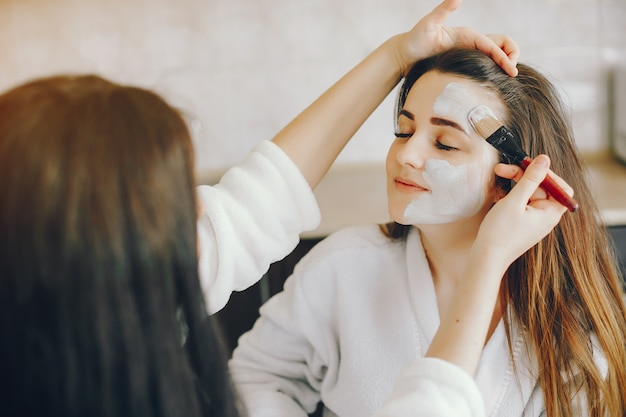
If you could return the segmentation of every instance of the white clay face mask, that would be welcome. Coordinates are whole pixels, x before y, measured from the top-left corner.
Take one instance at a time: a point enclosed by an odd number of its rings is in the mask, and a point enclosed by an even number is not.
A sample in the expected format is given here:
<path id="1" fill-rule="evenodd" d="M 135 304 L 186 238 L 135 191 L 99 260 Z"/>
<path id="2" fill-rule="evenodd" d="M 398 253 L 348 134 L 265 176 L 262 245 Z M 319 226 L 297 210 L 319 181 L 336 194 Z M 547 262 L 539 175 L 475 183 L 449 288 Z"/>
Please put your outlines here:
<path id="1" fill-rule="evenodd" d="M 433 104 L 433 111 L 435 115 L 455 121 L 464 129 L 465 133 L 469 133 L 472 130 L 468 119 L 468 114 L 472 109 L 481 104 L 481 101 L 477 98 L 475 93 L 466 86 L 461 84 L 450 82 L 442 91 Z"/>
<path id="2" fill-rule="evenodd" d="M 447 223 L 471 216 L 480 210 L 484 202 L 485 194 L 483 187 L 485 186 L 483 173 L 486 168 L 477 162 L 453 166 L 448 161 L 437 159 L 427 159 L 425 163 L 425 169 L 423 177 L 430 190 L 412 201 L 405 209 L 403 219 L 403 224 L 438 224 Z"/>
<path id="3" fill-rule="evenodd" d="M 495 151 L 491 151 L 487 142 L 483 142 L 481 156 L 474 161 L 456 166 L 451 165 L 446 159 L 426 159 L 423 175 L 423 179 L 428 185 L 430 191 L 421 195 L 408 204 L 404 212 L 403 224 L 442 224 L 473 216 L 482 208 L 486 197 L 487 178 L 496 162 Z M 433 112 L 438 116 L 455 121 L 468 133 L 472 131 L 467 116 L 472 109 L 483 102 L 477 93 L 482 91 L 459 83 L 449 83 L 435 101 L 433 105 Z"/>

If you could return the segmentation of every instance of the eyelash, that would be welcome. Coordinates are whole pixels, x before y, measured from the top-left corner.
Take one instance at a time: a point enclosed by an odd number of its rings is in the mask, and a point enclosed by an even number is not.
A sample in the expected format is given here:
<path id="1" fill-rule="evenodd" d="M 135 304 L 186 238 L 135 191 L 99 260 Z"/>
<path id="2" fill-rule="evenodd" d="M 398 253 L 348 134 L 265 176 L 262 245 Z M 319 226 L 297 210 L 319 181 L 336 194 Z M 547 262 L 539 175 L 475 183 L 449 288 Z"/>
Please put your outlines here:
<path id="1" fill-rule="evenodd" d="M 455 151 L 459 149 L 442 143 L 438 140 L 435 141 L 435 146 L 439 149 L 445 151 Z M 401 139 L 405 139 L 409 138 L 414 135 L 411 133 L 399 133 L 395 132 L 394 135 L 397 138 Z"/>
<path id="2" fill-rule="evenodd" d="M 404 139 L 409 138 L 414 134 L 406 133 L 397 133 L 397 132 L 393 135 L 397 138 L 402 138 Z"/>
<path id="3" fill-rule="evenodd" d="M 440 149 L 444 151 L 455 151 L 459 149 L 442 143 L 438 140 L 436 140 L 435 145 L 438 149 Z"/>

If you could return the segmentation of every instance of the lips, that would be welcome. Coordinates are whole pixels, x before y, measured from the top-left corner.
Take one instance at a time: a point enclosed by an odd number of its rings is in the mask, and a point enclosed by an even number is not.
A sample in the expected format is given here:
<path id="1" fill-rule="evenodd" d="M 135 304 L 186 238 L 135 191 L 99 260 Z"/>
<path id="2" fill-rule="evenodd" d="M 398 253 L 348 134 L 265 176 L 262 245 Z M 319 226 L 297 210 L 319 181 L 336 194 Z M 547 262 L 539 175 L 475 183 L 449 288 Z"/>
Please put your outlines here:
<path id="1" fill-rule="evenodd" d="M 416 182 L 404 177 L 394 177 L 394 183 L 397 189 L 401 191 L 409 192 L 413 192 L 428 191 L 428 189 L 420 185 Z"/>

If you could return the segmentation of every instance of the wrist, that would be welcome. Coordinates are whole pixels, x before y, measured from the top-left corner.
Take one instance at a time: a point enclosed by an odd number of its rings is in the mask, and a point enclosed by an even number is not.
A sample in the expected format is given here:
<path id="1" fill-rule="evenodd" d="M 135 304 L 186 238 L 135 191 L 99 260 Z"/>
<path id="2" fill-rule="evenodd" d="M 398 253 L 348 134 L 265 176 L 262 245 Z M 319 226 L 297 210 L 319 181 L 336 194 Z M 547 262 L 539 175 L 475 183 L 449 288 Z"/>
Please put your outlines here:
<path id="1" fill-rule="evenodd" d="M 407 59 L 407 54 L 403 47 L 406 43 L 405 38 L 408 34 L 402 33 L 389 38 L 386 42 L 383 43 L 382 48 L 388 56 L 388 59 L 394 66 L 398 80 L 402 79 L 409 71 L 413 63 L 411 60 Z"/>
<path id="2" fill-rule="evenodd" d="M 499 286 L 502 278 L 512 262 L 497 249 L 489 245 L 482 245 L 477 240 L 471 249 L 466 271 L 468 276 L 475 279 L 479 279 L 487 283 L 492 283 Z"/>

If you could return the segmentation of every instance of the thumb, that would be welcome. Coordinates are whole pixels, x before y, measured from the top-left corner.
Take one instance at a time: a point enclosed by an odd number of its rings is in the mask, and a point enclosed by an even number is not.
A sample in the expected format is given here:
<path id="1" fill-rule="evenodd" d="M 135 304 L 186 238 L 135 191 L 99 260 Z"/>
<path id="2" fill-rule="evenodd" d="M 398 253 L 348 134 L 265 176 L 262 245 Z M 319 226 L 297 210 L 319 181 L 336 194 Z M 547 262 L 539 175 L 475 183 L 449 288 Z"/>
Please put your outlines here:
<path id="1" fill-rule="evenodd" d="M 521 201 L 526 205 L 529 200 L 545 178 L 548 173 L 550 164 L 550 158 L 546 155 L 537 155 L 528 166 L 521 178 L 509 193 L 509 195 L 513 194 L 513 196 Z"/>
<path id="2" fill-rule="evenodd" d="M 428 20 L 432 23 L 437 24 L 442 24 L 446 21 L 450 14 L 456 10 L 461 4 L 462 0 L 443 0 L 440 4 L 427 15 Z"/>

